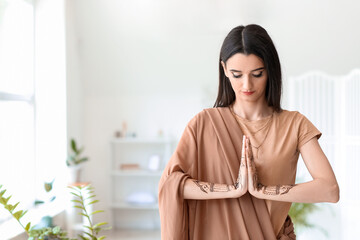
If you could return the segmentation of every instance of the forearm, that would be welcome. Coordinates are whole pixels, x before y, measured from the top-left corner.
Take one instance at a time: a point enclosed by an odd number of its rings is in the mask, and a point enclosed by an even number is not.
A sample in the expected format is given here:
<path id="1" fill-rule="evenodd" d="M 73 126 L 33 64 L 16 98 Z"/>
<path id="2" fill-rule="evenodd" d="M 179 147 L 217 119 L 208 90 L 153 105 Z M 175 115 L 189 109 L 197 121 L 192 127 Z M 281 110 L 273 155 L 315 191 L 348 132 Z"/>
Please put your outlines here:
<path id="1" fill-rule="evenodd" d="M 184 190 L 184 199 L 194 199 L 198 200 L 217 199 L 232 198 L 236 197 L 236 191 L 237 185 L 235 184 L 230 185 L 226 184 L 222 184 L 205 182 L 199 181 L 195 179 L 187 179 L 185 183 Z"/>
<path id="2" fill-rule="evenodd" d="M 294 202 L 308 203 L 327 202 L 337 202 L 339 199 L 339 189 L 337 183 L 330 183 L 325 180 L 321 179 L 314 179 L 314 180 L 307 182 L 294 185 L 285 185 L 269 186 L 265 186 L 261 184 L 258 185 L 255 191 L 255 197 L 259 198 L 279 201 Z"/>

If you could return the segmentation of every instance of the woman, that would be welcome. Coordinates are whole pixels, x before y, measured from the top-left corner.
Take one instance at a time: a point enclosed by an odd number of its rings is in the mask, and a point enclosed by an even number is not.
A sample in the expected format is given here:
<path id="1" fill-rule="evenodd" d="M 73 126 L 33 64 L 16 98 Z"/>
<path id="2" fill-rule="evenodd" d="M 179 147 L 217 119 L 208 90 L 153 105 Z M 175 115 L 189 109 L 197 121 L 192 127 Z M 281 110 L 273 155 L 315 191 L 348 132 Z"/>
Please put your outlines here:
<path id="1" fill-rule="evenodd" d="M 281 109 L 280 103 L 282 83 L 280 62 L 274 45 L 266 30 L 259 26 L 255 24 L 233 28 L 225 39 L 221 49 L 219 63 L 219 87 L 218 96 L 213 108 L 204 109 L 193 117 L 188 123 L 176 148 L 162 175 L 159 185 L 159 202 L 162 239 L 249 239 L 253 240 L 268 239 L 296 239 L 288 212 L 292 202 L 337 202 L 339 198 L 339 188 L 332 169 L 318 142 L 321 132 L 303 115 L 296 111 L 289 111 Z M 300 152 L 313 180 L 305 183 L 295 184 L 297 162 Z"/>

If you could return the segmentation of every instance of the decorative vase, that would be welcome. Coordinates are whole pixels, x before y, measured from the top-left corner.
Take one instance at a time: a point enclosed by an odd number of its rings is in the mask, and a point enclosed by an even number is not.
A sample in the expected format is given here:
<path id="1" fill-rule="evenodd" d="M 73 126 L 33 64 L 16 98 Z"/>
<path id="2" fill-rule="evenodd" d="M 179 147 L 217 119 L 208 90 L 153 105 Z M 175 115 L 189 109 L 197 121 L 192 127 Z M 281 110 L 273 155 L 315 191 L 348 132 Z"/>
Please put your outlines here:
<path id="1" fill-rule="evenodd" d="M 80 176 L 82 168 L 83 167 L 82 164 L 77 164 L 79 165 L 76 165 L 68 167 L 69 169 L 69 181 L 70 185 L 72 183 L 76 183 L 81 181 L 81 176 Z"/>

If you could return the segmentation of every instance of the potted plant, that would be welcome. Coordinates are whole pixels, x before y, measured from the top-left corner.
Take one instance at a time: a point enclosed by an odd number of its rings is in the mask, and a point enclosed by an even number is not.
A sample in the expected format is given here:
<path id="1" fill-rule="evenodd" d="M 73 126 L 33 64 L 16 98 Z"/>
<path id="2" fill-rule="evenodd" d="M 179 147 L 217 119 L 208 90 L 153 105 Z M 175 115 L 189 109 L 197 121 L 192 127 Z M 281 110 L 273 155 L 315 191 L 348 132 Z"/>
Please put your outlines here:
<path id="1" fill-rule="evenodd" d="M 79 182 L 80 182 L 80 176 L 81 170 L 83 166 L 83 163 L 89 160 L 88 157 L 82 157 L 81 155 L 84 150 L 84 147 L 79 148 L 76 143 L 75 139 L 72 138 L 70 142 L 70 148 L 71 152 L 69 153 L 67 158 L 66 163 L 69 168 L 70 172 L 70 183 Z"/>

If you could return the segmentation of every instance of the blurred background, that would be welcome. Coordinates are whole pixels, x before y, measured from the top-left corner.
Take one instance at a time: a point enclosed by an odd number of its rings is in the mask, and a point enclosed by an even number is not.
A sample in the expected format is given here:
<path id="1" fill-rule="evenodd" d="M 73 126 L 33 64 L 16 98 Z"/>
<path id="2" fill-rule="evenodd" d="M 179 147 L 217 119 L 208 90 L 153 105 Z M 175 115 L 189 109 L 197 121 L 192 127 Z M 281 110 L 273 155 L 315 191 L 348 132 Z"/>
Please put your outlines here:
<path id="1" fill-rule="evenodd" d="M 360 43 L 359 16 L 360 2 L 353 0 L 286 1 L 282 0 L 204 1 L 142 0 L 0 0 L 0 183 L 23 208 L 33 209 L 35 199 L 47 199 L 50 193 L 43 190 L 43 184 L 55 180 L 51 194 L 57 196 L 55 201 L 44 201 L 46 205 L 55 204 L 45 213 L 37 213 L 37 208 L 29 213 L 34 224 L 45 215 L 50 215 L 54 223 L 75 232 L 75 222 L 83 222 L 69 212 L 66 185 L 80 183 L 93 185 L 99 202 L 92 207 L 106 212 L 93 216 L 96 222 L 107 221 L 114 228 L 103 233 L 110 239 L 160 239 L 157 200 L 157 185 L 163 168 L 170 157 L 188 121 L 204 108 L 212 107 L 215 102 L 218 84 L 218 63 L 221 44 L 228 32 L 236 26 L 255 23 L 264 27 L 272 38 L 280 56 L 284 80 L 283 108 L 299 111 L 309 118 L 323 134 L 319 141 L 331 163 L 340 185 L 340 202 L 333 204 L 299 205 L 292 209 L 298 218 L 296 230 L 299 239 L 356 239 L 359 235 L 360 165 L 358 159 L 360 152 Z M 22 230 L 2 207 L 0 211 L 0 239 L 25 239 L 20 234 Z M 300 157 L 297 182 L 312 180 Z M 81 175 L 77 180 L 70 177 L 75 165 L 79 165 Z M 83 160 L 81 164 L 65 164 L 67 159 L 73 160 L 78 157 Z M 73 138 L 77 145 L 71 144 Z"/>

